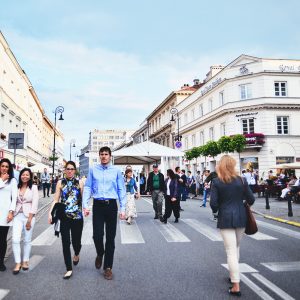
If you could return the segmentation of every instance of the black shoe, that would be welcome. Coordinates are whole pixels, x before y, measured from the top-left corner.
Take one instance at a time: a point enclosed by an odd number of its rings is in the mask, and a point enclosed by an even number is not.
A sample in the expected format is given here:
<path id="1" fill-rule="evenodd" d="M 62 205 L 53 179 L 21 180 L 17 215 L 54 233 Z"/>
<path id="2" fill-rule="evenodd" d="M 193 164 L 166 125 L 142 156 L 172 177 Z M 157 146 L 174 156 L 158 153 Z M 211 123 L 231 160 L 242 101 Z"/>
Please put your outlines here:
<path id="1" fill-rule="evenodd" d="M 174 222 L 174 223 L 178 223 L 179 221 L 177 217 Z"/>
<path id="2" fill-rule="evenodd" d="M 180 211 L 184 211 L 184 209 L 180 208 Z"/>
<path id="3" fill-rule="evenodd" d="M 20 270 L 21 270 L 21 266 L 20 265 L 19 269 L 14 269 L 12 273 L 14 274 L 12 275 L 16 275 L 19 274 Z"/>
<path id="4" fill-rule="evenodd" d="M 1 266 L 0 264 L 0 271 L 2 272 L 6 271 L 6 267 L 3 263 Z"/>
<path id="5" fill-rule="evenodd" d="M 71 271 L 67 271 L 65 275 L 64 274 L 63 279 L 70 279 L 72 276 L 72 269 Z M 71 272 L 68 276 L 67 273 L 68 273 Z"/>
<path id="6" fill-rule="evenodd" d="M 74 265 L 78 265 L 79 261 L 79 257 L 78 255 L 78 260 L 76 262 L 73 257 L 73 263 Z"/>
<path id="7" fill-rule="evenodd" d="M 100 269 L 102 265 L 102 257 L 104 256 L 97 256 L 95 260 L 95 265 L 96 269 Z"/>
<path id="8" fill-rule="evenodd" d="M 231 289 L 231 287 L 228 291 L 230 295 L 234 296 L 241 297 L 241 292 L 239 291 L 233 292 Z"/>
<path id="9" fill-rule="evenodd" d="M 158 218 L 157 214 L 154 218 L 154 219 L 158 219 Z"/>
<path id="10" fill-rule="evenodd" d="M 165 217 L 161 216 L 160 219 L 161 222 L 167 224 L 167 219 Z"/>

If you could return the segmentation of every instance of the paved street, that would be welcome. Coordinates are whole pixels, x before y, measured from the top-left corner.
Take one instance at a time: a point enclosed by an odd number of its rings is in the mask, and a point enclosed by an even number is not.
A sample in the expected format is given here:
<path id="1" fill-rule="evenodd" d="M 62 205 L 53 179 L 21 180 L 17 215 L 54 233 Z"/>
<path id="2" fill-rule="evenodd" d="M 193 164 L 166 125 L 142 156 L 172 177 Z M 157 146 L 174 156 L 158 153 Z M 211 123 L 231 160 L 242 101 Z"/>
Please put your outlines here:
<path id="1" fill-rule="evenodd" d="M 229 286 L 227 280 L 226 259 L 222 241 L 216 226 L 216 222 L 212 220 L 210 208 L 199 208 L 199 200 L 189 200 L 182 204 L 184 211 L 178 224 L 173 224 L 173 217 L 166 226 L 153 218 L 152 206 L 150 198 L 143 198 L 137 202 L 138 216 L 136 223 L 129 225 L 120 220 L 117 232 L 114 268 L 114 278 L 111 282 L 104 279 L 101 272 L 94 268 L 95 251 L 92 239 L 92 230 L 91 217 L 86 219 L 83 235 L 83 245 L 79 265 L 74 267 L 73 277 L 68 281 L 61 279 L 65 271 L 62 253 L 61 240 L 55 237 L 53 230 L 46 222 L 47 214 L 45 213 L 35 227 L 33 241 L 31 264 L 31 271 L 14 276 L 10 271 L 14 265 L 13 258 L 11 254 L 6 263 L 8 271 L 1 274 L 0 289 L 0 299 L 149 299 L 230 299 L 226 292 Z M 241 288 L 244 299 L 299 299 L 300 254 L 300 229 L 295 227 L 267 220 L 260 216 L 257 217 L 260 232 L 252 237 L 247 236 L 243 239 L 241 249 L 241 265 L 242 279 Z"/>

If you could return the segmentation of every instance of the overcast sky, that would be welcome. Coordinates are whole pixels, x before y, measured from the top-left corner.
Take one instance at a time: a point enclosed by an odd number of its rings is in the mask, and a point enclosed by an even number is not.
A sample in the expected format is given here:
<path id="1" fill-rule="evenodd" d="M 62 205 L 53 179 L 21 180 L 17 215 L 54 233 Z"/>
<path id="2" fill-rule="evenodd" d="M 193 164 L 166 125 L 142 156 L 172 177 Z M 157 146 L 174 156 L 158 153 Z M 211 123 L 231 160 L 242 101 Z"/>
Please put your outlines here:
<path id="1" fill-rule="evenodd" d="M 178 90 L 185 82 L 191 84 L 194 78 L 204 79 L 210 65 L 217 64 L 226 65 L 242 54 L 272 58 L 300 58 L 300 20 L 299 16 L 300 2 L 296 0 L 262 0 L 242 1 L 238 0 L 190 1 L 166 0 L 121 0 L 117 1 L 91 0 L 81 1 L 71 0 L 36 0 L 16 1 L 1 1 L 0 18 L 0 28 L 21 66 L 26 72 L 49 118 L 54 119 L 53 111 L 59 104 L 65 107 L 64 121 L 60 124 L 66 143 L 65 157 L 69 156 L 69 143 L 71 139 L 76 138 L 77 151 L 87 144 L 89 131 L 95 128 L 102 129 L 127 128 L 136 129 L 149 113 L 174 90 Z"/>

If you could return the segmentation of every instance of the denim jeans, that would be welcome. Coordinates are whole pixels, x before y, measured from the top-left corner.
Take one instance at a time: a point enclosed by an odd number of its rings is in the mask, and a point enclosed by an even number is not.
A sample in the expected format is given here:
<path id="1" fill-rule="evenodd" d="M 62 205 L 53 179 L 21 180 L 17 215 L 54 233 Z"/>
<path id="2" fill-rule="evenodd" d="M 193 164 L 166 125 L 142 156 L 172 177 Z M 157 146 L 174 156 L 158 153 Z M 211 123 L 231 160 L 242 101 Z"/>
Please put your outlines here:
<path id="1" fill-rule="evenodd" d="M 209 194 L 210 193 L 210 189 L 204 189 L 203 192 L 203 201 L 202 206 L 205 207 L 206 207 L 207 197 Z"/>

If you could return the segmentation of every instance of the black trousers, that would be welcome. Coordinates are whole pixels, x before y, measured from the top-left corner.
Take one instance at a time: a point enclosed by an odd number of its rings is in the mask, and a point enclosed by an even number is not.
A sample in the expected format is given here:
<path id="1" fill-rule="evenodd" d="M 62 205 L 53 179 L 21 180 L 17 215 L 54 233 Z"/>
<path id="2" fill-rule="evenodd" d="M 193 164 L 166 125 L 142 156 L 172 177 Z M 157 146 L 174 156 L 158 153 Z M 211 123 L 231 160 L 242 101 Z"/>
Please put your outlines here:
<path id="1" fill-rule="evenodd" d="M 45 198 L 46 194 L 46 189 L 47 191 L 47 195 L 49 198 L 50 183 L 45 183 L 41 184 L 43 185 L 43 195 Z"/>
<path id="2" fill-rule="evenodd" d="M 10 226 L 0 226 L 0 266 L 4 264 L 4 260 L 7 248 L 7 238 L 9 227 Z"/>
<path id="3" fill-rule="evenodd" d="M 66 219 L 61 221 L 60 230 L 62 242 L 63 251 L 64 259 L 67 271 L 71 271 L 72 269 L 72 263 L 70 247 L 71 241 L 73 248 L 75 256 L 79 255 L 81 248 L 81 241 L 83 226 L 83 219 L 72 219 L 68 218 Z M 70 231 L 71 233 L 71 240 L 70 237 Z"/>
<path id="4" fill-rule="evenodd" d="M 101 200 L 94 200 L 93 209 L 93 237 L 96 250 L 98 256 L 102 257 L 104 254 L 104 260 L 103 269 L 112 268 L 113 264 L 114 253 L 115 247 L 115 240 L 117 224 L 118 207 L 117 206 L 116 200 L 105 201 Z M 104 234 L 104 225 L 105 227 L 106 238 L 105 245 L 105 249 L 104 246 L 103 240 Z"/>
<path id="5" fill-rule="evenodd" d="M 176 201 L 171 201 L 171 197 L 167 195 L 165 195 L 165 210 L 164 219 L 167 219 L 171 216 L 172 212 L 172 210 L 175 217 L 175 218 L 179 218 L 180 216 L 180 203 L 178 198 L 177 197 Z"/>

